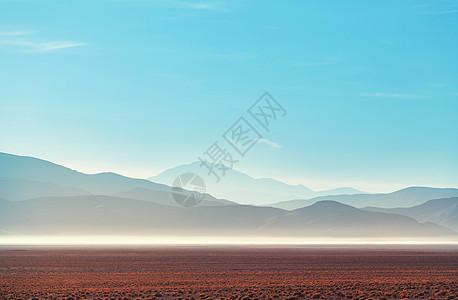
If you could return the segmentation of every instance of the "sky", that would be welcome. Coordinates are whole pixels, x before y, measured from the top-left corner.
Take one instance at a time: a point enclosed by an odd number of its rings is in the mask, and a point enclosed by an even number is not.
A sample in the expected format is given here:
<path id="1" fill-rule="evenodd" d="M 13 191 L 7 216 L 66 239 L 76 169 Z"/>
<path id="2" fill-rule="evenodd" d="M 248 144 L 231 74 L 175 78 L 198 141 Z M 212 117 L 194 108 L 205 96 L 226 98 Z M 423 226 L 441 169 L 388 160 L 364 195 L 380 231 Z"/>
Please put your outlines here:
<path id="1" fill-rule="evenodd" d="M 136 0 L 46 1 L 0 0 L 0 151 L 46 159 L 86 173 L 110 171 L 133 177 L 146 178 L 172 167 L 196 161 L 216 142 L 237 160 L 234 168 L 256 177 L 270 177 L 319 190 L 347 185 L 367 192 L 387 192 L 408 186 L 458 187 L 458 12 L 458 1 L 170 1 Z M 222 136 L 241 116 L 262 136 L 242 158 Z M 268 131 L 247 111 L 267 90 L 286 111 L 270 121 Z"/>

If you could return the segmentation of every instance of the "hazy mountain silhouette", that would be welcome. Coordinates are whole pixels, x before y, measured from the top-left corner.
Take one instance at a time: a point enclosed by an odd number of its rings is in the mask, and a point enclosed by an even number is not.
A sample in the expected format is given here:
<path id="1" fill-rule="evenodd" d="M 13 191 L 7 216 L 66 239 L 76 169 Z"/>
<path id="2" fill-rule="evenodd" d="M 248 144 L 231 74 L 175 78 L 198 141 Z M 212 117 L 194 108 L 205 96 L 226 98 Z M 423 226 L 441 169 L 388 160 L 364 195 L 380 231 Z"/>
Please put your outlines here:
<path id="1" fill-rule="evenodd" d="M 4 153 L 0 153 L 0 177 L 4 177 L 41 182 L 52 183 L 63 186 L 69 186 L 78 188 L 94 194 L 105 194 L 107 195 L 128 190 L 137 187 L 152 188 L 156 190 L 168 190 L 169 187 L 146 180 L 129 178 L 113 173 L 85 174 L 47 161 L 31 157 L 20 156 Z"/>
<path id="2" fill-rule="evenodd" d="M 429 200 L 443 198 L 454 197 L 458 197 L 458 189 L 452 188 L 440 188 L 418 187 L 410 187 L 392 193 L 370 194 L 341 195 L 327 196 L 321 196 L 306 200 L 302 199 L 292 200 L 279 202 L 271 205 L 273 207 L 291 210 L 296 209 L 310 205 L 319 201 L 327 200 L 331 200 L 361 208 L 362 207 L 370 206 L 387 208 L 404 207 L 408 207 L 421 204 Z"/>
<path id="3" fill-rule="evenodd" d="M 171 185 L 174 179 L 181 174 L 189 172 L 198 174 L 205 180 L 208 192 L 216 197 L 231 200 L 243 204 L 266 205 L 283 200 L 298 198 L 309 198 L 321 195 L 350 194 L 356 194 L 361 192 L 355 189 L 346 187 L 323 191 L 314 191 L 302 185 L 290 185 L 274 179 L 268 178 L 254 178 L 248 175 L 233 169 L 226 170 L 224 175 L 219 182 L 216 182 L 216 177 L 209 173 L 208 169 L 199 162 L 183 165 L 169 169 L 155 176 L 147 179 L 156 182 Z M 223 171 L 218 171 L 218 165 L 208 164 L 213 167 L 217 174 L 221 175 Z"/>
<path id="4" fill-rule="evenodd" d="M 40 159 L 9 154 L 4 153 L 0 153 L 0 197 L 11 201 L 28 199 L 49 196 L 75 196 L 92 194 L 101 195 L 125 195 L 126 197 L 139 199 L 173 206 L 177 205 L 171 196 L 169 186 L 152 182 L 148 180 L 131 178 L 112 173 L 86 174 Z M 217 199 L 210 195 L 206 195 L 201 205 L 214 205 L 220 202 L 220 205 L 235 204 L 229 201 Z"/>
<path id="5" fill-rule="evenodd" d="M 393 213 L 411 217 L 420 222 L 432 222 L 454 230 L 458 232 L 458 197 L 451 198 L 448 198 L 431 200 L 424 203 L 423 204 L 408 208 L 395 208 L 389 209 L 373 207 L 367 207 L 362 209 L 367 211 L 380 212 Z"/>
<path id="6" fill-rule="evenodd" d="M 16 178 L 0 177 L 0 194 L 3 198 L 15 201 L 47 196 L 67 196 L 90 195 L 91 193 L 75 187 L 69 186 L 62 186 L 54 183 L 46 182 L 41 182 Z"/>
<path id="7" fill-rule="evenodd" d="M 455 235 L 453 231 L 442 226 L 422 221 L 433 221 L 454 228 L 456 207 L 451 199 L 411 209 L 409 214 L 421 222 L 404 215 L 364 210 L 332 201 L 320 201 L 310 206 L 290 211 L 277 208 L 241 205 L 207 195 L 199 206 L 183 209 L 172 200 L 169 186 L 141 179 L 134 179 L 111 173 L 88 175 L 39 159 L 0 153 L 0 234 L 34 234 L 41 235 L 62 234 L 69 235 L 74 234 L 147 235 L 244 236 L 305 237 L 433 237 Z M 341 195 L 312 198 L 312 202 L 325 199 L 338 199 L 343 202 L 354 202 L 360 206 L 405 205 L 435 198 L 443 198 L 436 195 L 458 195 L 458 189 L 408 188 L 394 193 L 380 194 Z M 228 170 L 235 175 L 229 180 L 235 192 L 239 191 L 246 201 L 253 195 L 264 195 L 276 192 L 281 196 L 290 193 L 315 193 L 303 186 L 291 186 L 272 179 L 255 179 L 233 170 Z M 173 172 L 166 176 L 173 177 Z"/>
<path id="8" fill-rule="evenodd" d="M 263 229 L 270 232 L 275 232 L 279 233 L 287 230 L 288 234 L 293 235 L 332 236 L 358 236 L 373 237 L 396 236 L 414 237 L 415 236 L 429 236 L 442 235 L 447 233 L 451 234 L 454 232 L 445 230 L 443 227 L 436 224 L 430 223 L 421 224 L 412 218 L 394 214 L 369 212 L 358 209 L 351 206 L 332 201 L 320 201 L 310 206 L 295 210 L 287 214 L 273 218 Z"/>
<path id="9" fill-rule="evenodd" d="M 86 235 L 103 234 L 117 235 L 121 234 L 136 235 L 167 235 L 171 234 L 180 235 L 230 235 L 234 234 L 243 235 L 248 234 L 264 224 L 266 219 L 287 212 L 279 209 L 247 206 L 214 206 L 210 207 L 200 206 L 191 208 L 173 207 L 139 200 L 108 196 L 93 196 L 59 197 L 47 197 L 23 201 L 12 202 L 4 200 L 0 201 L 0 229 L 11 234 L 34 234 L 41 235 L 64 234 L 82 234 Z"/>
<path id="10" fill-rule="evenodd" d="M 109 196 L 92 196 L 48 197 L 23 201 L 0 201 L 0 229 L 8 234 L 61 235 L 94 235 L 98 234 L 121 235 L 233 236 L 307 237 L 414 237 L 437 237 L 456 236 L 455 232 L 438 225 L 428 223 L 422 224 L 409 217 L 393 214 L 364 211 L 353 207 L 330 201 L 319 202 L 311 206 L 290 212 L 275 208 L 238 205 L 234 206 L 214 206 L 186 208 L 167 206 L 145 201 Z"/>
<path id="11" fill-rule="evenodd" d="M 147 201 L 151 201 L 153 198 L 155 203 L 166 205 L 178 206 L 172 198 L 171 199 L 170 189 L 163 191 L 158 191 L 150 189 L 142 188 L 132 188 L 131 190 L 122 192 L 115 193 L 114 196 L 120 196 L 118 197 L 128 198 Z M 223 199 L 217 199 L 207 193 L 203 199 L 199 204 L 201 206 L 210 206 L 233 205 L 238 205 L 237 203 Z"/>

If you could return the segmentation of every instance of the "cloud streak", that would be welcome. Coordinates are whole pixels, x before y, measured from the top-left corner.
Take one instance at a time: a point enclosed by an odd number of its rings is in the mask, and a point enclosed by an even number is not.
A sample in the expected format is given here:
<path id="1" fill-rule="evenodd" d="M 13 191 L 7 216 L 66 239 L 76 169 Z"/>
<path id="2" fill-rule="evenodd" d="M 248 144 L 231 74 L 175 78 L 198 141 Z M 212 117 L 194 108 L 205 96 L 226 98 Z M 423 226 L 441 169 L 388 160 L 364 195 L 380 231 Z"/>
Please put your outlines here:
<path id="1" fill-rule="evenodd" d="M 12 31 L 10 32 L 4 32 L 0 33 L 0 45 L 9 46 L 14 48 L 20 52 L 49 52 L 69 48 L 84 46 L 86 44 L 81 42 L 69 41 L 41 41 L 37 39 L 33 39 L 27 36 L 37 33 L 33 31 Z"/>
<path id="2" fill-rule="evenodd" d="M 293 67 L 305 67 L 324 66 L 333 65 L 341 62 L 341 60 L 339 59 L 334 58 L 332 59 L 328 59 L 316 61 L 300 61 L 294 60 L 286 61 L 285 63 Z"/>
<path id="3" fill-rule="evenodd" d="M 427 96 L 418 94 L 411 94 L 391 93 L 361 93 L 357 95 L 363 97 L 369 97 L 388 98 L 407 99 L 416 99 L 427 98 Z"/>
<path id="4" fill-rule="evenodd" d="M 49 51 L 61 49 L 76 47 L 84 46 L 86 44 L 82 43 L 69 41 L 63 41 L 59 42 L 53 42 L 39 43 L 36 51 L 39 52 Z"/>
<path id="5" fill-rule="evenodd" d="M 47 52 L 62 49 L 82 46 L 86 44 L 82 43 L 69 41 L 65 41 L 43 42 L 34 42 L 23 40 L 4 40 L 0 42 L 0 44 L 4 45 L 15 46 L 19 47 L 21 52 Z"/>
<path id="6" fill-rule="evenodd" d="M 11 31 L 7 32 L 0 32 L 0 37 L 11 37 L 22 36 L 34 34 L 37 32 L 35 31 Z"/>
<path id="7" fill-rule="evenodd" d="M 184 10 L 207 11 L 212 11 L 227 12 L 231 10 L 227 8 L 235 1 L 193 1 L 171 0 L 145 1 L 119 0 L 111 0 L 116 2 L 122 1 L 126 3 L 145 6 L 150 7 L 154 7 L 168 9 L 180 9 Z"/>
<path id="8" fill-rule="evenodd" d="M 458 14 L 458 10 L 445 10 L 443 11 L 426 11 L 418 13 L 420 15 L 445 15 Z"/>
<path id="9" fill-rule="evenodd" d="M 269 140 L 264 138 L 258 138 L 257 137 L 256 142 L 261 143 L 267 144 L 268 145 L 273 148 L 279 149 L 282 148 L 282 144 L 281 146 L 280 144 Z"/>
<path id="10" fill-rule="evenodd" d="M 458 2 L 455 0 L 448 0 L 436 1 L 432 0 L 413 6 L 412 8 L 417 15 L 449 15 L 458 14 Z"/>
<path id="11" fill-rule="evenodd" d="M 182 9 L 183 8 L 187 8 L 201 10 L 207 10 L 220 11 L 224 10 L 223 8 L 207 3 L 196 3 L 188 2 L 190 3 L 185 2 L 181 2 Z"/>

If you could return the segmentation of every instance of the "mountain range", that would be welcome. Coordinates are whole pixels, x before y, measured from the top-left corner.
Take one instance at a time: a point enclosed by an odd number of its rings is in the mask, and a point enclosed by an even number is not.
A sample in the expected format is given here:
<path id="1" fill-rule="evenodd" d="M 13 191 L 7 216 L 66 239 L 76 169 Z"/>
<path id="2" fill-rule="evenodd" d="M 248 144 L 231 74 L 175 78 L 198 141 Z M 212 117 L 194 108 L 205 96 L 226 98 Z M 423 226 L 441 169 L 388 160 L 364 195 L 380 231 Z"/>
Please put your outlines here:
<path id="1" fill-rule="evenodd" d="M 170 187 L 165 185 L 156 183 L 143 179 L 135 179 L 112 173 L 86 174 L 40 159 L 9 154 L 4 153 L 0 153 L 0 197 L 7 200 L 14 201 L 50 196 L 63 196 L 101 195 L 122 196 L 173 206 L 178 206 L 171 196 Z M 221 199 L 217 199 L 210 195 L 206 194 L 203 201 L 200 205 L 228 205 L 236 203 Z"/>
<path id="2" fill-rule="evenodd" d="M 421 223 L 410 217 L 387 213 L 366 211 L 332 201 L 323 201 L 291 212 L 274 208 L 239 205 L 223 206 L 197 206 L 192 208 L 172 207 L 139 200 L 109 196 L 73 196 L 69 197 L 47 197 L 23 201 L 0 201 L 0 230 L 10 235 L 140 235 L 163 236 L 214 236 L 219 237 L 230 236 L 293 237 L 315 238 L 320 237 L 360 237 L 369 238 L 392 237 L 432 238 L 442 237 L 454 239 L 458 237 L 454 231 L 433 223 Z"/>
<path id="3" fill-rule="evenodd" d="M 314 191 L 303 185 L 290 185 L 271 178 L 255 178 L 234 169 L 229 169 L 221 172 L 218 164 L 206 163 L 220 178 L 219 182 L 214 175 L 210 173 L 206 167 L 202 166 L 200 162 L 194 162 L 165 170 L 156 176 L 148 178 L 151 181 L 168 185 L 171 185 L 175 178 L 184 173 L 193 173 L 197 174 L 203 178 L 206 184 L 206 188 L 207 192 L 219 198 L 226 199 L 242 204 L 263 205 L 267 205 L 284 200 L 288 200 L 300 198 L 306 199 L 326 195 L 351 194 L 357 194 L 361 192 L 353 188 L 345 187 L 322 191 Z"/>
<path id="4" fill-rule="evenodd" d="M 331 195 L 315 197 L 310 199 L 301 199 L 278 202 L 271 205 L 273 207 L 291 210 L 308 206 L 319 201 L 331 200 L 361 208 L 368 206 L 387 208 L 408 207 L 421 204 L 428 200 L 453 197 L 458 197 L 458 189 L 454 188 L 440 188 L 418 187 L 410 187 L 390 193 L 368 194 L 344 195 Z"/>
<path id="5" fill-rule="evenodd" d="M 457 239 L 456 215 L 458 198 L 438 199 L 455 195 L 457 189 L 409 188 L 388 194 L 333 195 L 298 201 L 311 201 L 298 208 L 244 205 L 207 194 L 198 206 L 185 208 L 175 203 L 171 196 L 171 187 L 148 180 L 131 178 L 112 173 L 86 174 L 40 159 L 0 153 L 0 235 L 115 235 L 238 236 L 285 237 L 316 238 L 320 237 L 421 238 L 443 238 L 449 240 Z M 303 186 L 293 186 L 271 179 L 255 179 L 232 169 L 235 175 L 234 184 L 244 179 L 242 188 L 247 189 L 253 184 L 252 193 L 259 193 L 264 187 L 271 186 L 265 193 L 276 192 L 280 195 L 286 195 L 292 191 L 299 193 L 309 190 Z M 395 208 L 406 204 L 425 204 L 404 209 Z M 295 203 L 294 200 L 280 203 Z M 184 194 L 194 192 L 183 190 Z"/>
<path id="6" fill-rule="evenodd" d="M 377 212 L 393 213 L 411 217 L 420 222 L 432 222 L 452 229 L 458 232 L 458 197 L 430 200 L 422 204 L 416 206 L 404 208 L 389 208 L 369 207 L 363 208 L 363 210 Z"/>

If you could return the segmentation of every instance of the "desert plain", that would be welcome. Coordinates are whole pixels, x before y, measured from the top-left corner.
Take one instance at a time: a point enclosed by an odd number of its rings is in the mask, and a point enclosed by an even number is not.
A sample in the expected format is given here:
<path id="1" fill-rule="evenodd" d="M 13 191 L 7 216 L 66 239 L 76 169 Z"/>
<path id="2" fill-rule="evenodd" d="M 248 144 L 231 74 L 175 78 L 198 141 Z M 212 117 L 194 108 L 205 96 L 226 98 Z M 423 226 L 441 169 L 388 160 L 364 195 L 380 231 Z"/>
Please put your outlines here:
<path id="1" fill-rule="evenodd" d="M 458 297 L 458 249 L 425 249 L 324 248 L 282 247 L 194 247 L 110 248 L 21 248 L 10 247 L 0 249 L 0 299 L 454 299 Z"/>

